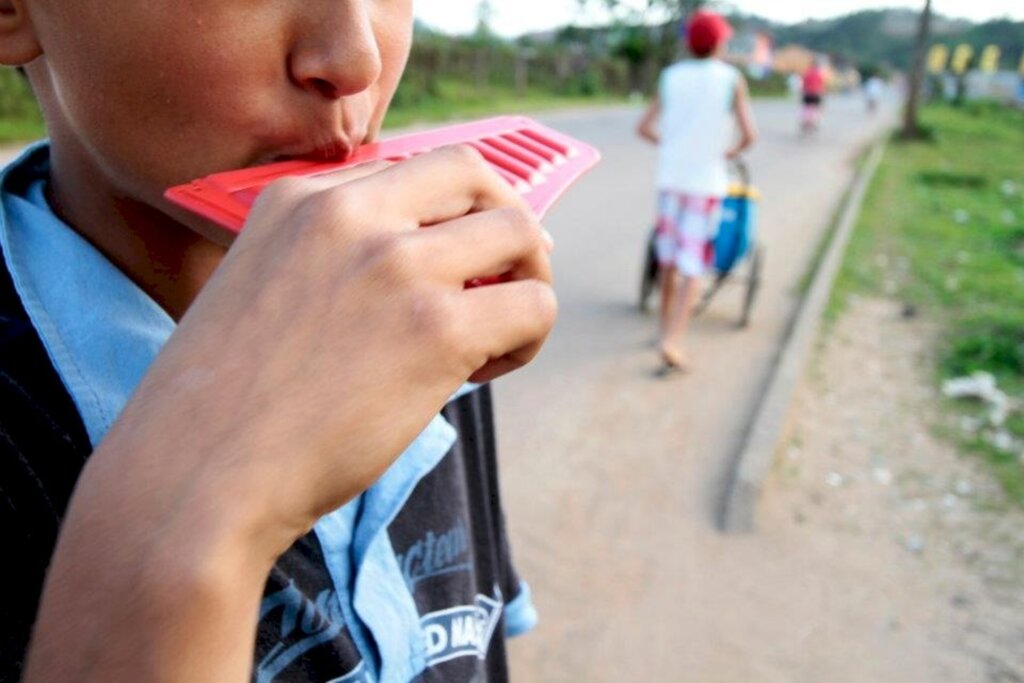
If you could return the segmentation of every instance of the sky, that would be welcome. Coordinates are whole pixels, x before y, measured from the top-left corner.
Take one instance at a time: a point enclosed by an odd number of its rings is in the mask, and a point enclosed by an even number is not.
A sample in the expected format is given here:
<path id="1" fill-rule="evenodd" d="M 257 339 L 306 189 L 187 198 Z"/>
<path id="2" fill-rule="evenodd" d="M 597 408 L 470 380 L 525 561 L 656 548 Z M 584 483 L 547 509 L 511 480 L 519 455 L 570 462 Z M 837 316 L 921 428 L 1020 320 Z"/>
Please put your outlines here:
<path id="1" fill-rule="evenodd" d="M 492 0 L 493 11 L 492 28 L 501 35 L 511 37 L 527 32 L 547 29 L 576 21 L 599 20 L 600 16 L 594 11 L 584 14 L 580 12 L 577 0 Z M 884 7 L 908 7 L 919 9 L 923 4 L 918 0 L 731 0 L 730 4 L 742 12 L 756 14 L 784 23 L 792 23 L 808 18 L 827 18 L 865 9 Z M 472 31 L 476 24 L 479 0 L 414 0 L 415 14 L 427 24 L 449 33 L 464 33 Z M 935 11 L 948 16 L 968 18 L 979 21 L 1005 16 L 1024 21 L 1024 0 L 934 0 Z"/>

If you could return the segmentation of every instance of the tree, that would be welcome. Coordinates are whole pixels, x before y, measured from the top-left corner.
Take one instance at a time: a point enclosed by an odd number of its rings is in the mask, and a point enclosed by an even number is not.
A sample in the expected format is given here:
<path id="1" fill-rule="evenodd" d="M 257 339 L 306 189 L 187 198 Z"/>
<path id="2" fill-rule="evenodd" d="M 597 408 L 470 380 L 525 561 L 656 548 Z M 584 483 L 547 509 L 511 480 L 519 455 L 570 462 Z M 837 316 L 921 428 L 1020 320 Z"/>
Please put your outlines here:
<path id="1" fill-rule="evenodd" d="M 494 14 L 494 9 L 491 0 L 480 0 L 477 10 L 477 25 L 475 31 L 475 37 L 486 40 L 493 38 L 494 34 L 491 27 Z"/>
<path id="2" fill-rule="evenodd" d="M 673 19 L 679 19 L 706 4 L 706 0 L 645 0 L 646 10 L 661 9 L 667 11 Z M 618 10 L 631 8 L 636 4 L 620 0 L 577 0 L 581 7 L 600 5 L 613 12 Z"/>
<path id="3" fill-rule="evenodd" d="M 580 7 L 603 7 L 611 14 L 634 26 L 623 34 L 623 39 L 616 49 L 616 54 L 627 62 L 630 72 L 630 86 L 633 91 L 641 90 L 650 85 L 659 68 L 672 61 L 676 56 L 678 45 L 678 34 L 674 27 L 684 17 L 706 4 L 706 0 L 577 0 Z M 658 10 L 659 20 L 665 21 L 658 30 L 650 32 L 643 28 L 645 15 Z"/>
<path id="4" fill-rule="evenodd" d="M 926 54 L 930 40 L 932 11 L 932 0 L 926 0 L 919 22 L 913 61 L 901 135 L 905 139 L 918 139 L 922 137 L 922 132 L 919 122 L 919 101 L 924 78 L 926 63 Z"/>

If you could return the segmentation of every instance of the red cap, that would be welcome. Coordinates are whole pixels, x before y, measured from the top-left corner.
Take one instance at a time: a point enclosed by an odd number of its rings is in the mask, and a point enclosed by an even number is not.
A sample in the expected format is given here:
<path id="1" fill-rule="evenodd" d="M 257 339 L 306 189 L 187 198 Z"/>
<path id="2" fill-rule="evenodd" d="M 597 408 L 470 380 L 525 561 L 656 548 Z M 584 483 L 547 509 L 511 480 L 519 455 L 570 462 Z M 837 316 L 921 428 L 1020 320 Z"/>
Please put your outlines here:
<path id="1" fill-rule="evenodd" d="M 733 30 L 729 23 L 720 15 L 710 11 L 701 10 L 692 14 L 686 26 L 686 36 L 689 47 L 692 52 L 700 56 L 709 54 L 733 36 Z"/>

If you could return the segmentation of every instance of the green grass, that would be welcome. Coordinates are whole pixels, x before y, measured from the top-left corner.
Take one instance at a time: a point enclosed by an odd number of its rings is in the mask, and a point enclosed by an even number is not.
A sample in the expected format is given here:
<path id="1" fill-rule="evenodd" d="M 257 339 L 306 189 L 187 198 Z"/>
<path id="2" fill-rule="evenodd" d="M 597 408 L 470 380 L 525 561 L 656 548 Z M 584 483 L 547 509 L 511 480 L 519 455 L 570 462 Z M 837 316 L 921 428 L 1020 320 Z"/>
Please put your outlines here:
<path id="1" fill-rule="evenodd" d="M 419 123 L 443 122 L 458 119 L 469 119 L 511 113 L 528 113 L 572 107 L 597 106 L 628 103 L 629 99 L 625 96 L 596 92 L 589 94 L 559 94 L 540 88 L 531 88 L 521 95 L 513 87 L 491 85 L 481 88 L 472 83 L 453 79 L 442 79 L 434 93 L 414 92 L 405 94 L 401 89 L 385 120 L 385 129 L 395 129 Z M 30 100 L 31 96 L 27 91 L 14 93 L 19 102 L 18 112 L 0 113 L 0 144 L 24 142 L 45 136 L 45 129 L 38 111 Z M 766 87 L 764 92 L 756 92 L 755 96 L 773 97 L 779 95 L 774 88 Z M 0 100 L 3 94 L 0 86 Z"/>
<path id="2" fill-rule="evenodd" d="M 1013 396 L 1024 397 L 1024 151 L 1024 112 L 984 103 L 962 107 L 936 106 L 924 110 L 924 121 L 932 136 L 926 143 L 892 142 L 870 190 L 833 295 L 832 312 L 840 312 L 848 295 L 859 292 L 891 296 L 912 304 L 944 326 L 936 375 L 939 380 L 983 370 L 995 375 L 1001 388 Z M 1024 507 L 1024 463 L 1018 461 L 1019 453 L 1003 453 L 978 437 L 959 436 L 962 446 L 987 460 L 1010 498 Z M 1017 439 L 1024 440 L 1024 417 L 1017 415 L 1006 426 Z M 951 406 L 960 413 L 969 410 L 968 405 Z"/>
<path id="3" fill-rule="evenodd" d="M 472 83 L 453 79 L 442 79 L 438 84 L 434 93 L 427 94 L 420 92 L 404 98 L 401 88 L 385 120 L 385 128 L 398 128 L 416 123 L 481 117 L 500 114 L 533 112 L 567 107 L 603 105 L 628 102 L 625 97 L 599 94 L 586 94 L 560 95 L 534 87 L 521 94 L 511 87 L 490 85 L 482 88 Z"/>
<path id="4" fill-rule="evenodd" d="M 14 144 L 39 139 L 45 136 L 45 126 L 40 118 L 10 118 L 0 119 L 0 144 Z"/>
<path id="5" fill-rule="evenodd" d="M 0 67 L 0 144 L 26 141 L 43 137 L 45 133 L 41 114 L 26 80 L 14 69 Z"/>
<path id="6" fill-rule="evenodd" d="M 457 119 L 475 118 L 508 113 L 526 113 L 570 107 L 608 105 L 627 102 L 627 98 L 604 95 L 582 96 L 562 96 L 532 90 L 519 98 L 512 89 L 489 88 L 481 91 L 467 86 L 464 87 L 447 86 L 444 97 L 423 99 L 417 102 L 393 107 L 388 113 L 385 123 L 387 129 L 399 128 L 417 123 L 440 122 Z M 46 133 L 41 117 L 31 114 L 22 116 L 11 116 L 0 119 L 0 144 L 19 143 L 44 137 Z"/>

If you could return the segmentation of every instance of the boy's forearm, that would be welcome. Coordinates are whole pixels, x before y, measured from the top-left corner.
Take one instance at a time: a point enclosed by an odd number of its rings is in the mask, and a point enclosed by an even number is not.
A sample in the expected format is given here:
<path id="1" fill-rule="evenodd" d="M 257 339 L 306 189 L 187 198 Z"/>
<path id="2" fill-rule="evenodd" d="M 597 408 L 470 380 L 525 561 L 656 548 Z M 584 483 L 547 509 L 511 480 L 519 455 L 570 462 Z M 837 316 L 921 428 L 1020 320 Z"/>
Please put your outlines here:
<path id="1" fill-rule="evenodd" d="M 637 132 L 640 137 L 654 144 L 660 144 L 660 138 L 656 132 L 650 127 L 640 127 Z"/>
<path id="2" fill-rule="evenodd" d="M 642 138 L 654 144 L 660 144 L 660 136 L 657 129 L 657 123 L 660 112 L 660 100 L 656 97 L 651 102 L 637 126 L 636 132 Z"/>
<path id="3" fill-rule="evenodd" d="M 735 114 L 740 134 L 740 141 L 726 154 L 731 158 L 737 156 L 753 146 L 757 139 L 757 132 L 750 105 L 749 91 L 745 81 L 741 79 L 737 87 L 735 106 Z"/>
<path id="4" fill-rule="evenodd" d="M 124 463 L 124 453 L 110 452 L 119 445 L 101 445 L 83 474 L 68 512 L 48 576 L 24 679 L 30 683 L 61 680 L 90 681 L 139 680 L 193 681 L 197 680 L 246 681 L 251 675 L 259 602 L 275 556 L 272 547 L 254 537 L 254 526 L 241 505 L 230 505 L 194 487 L 160 489 L 129 471 L 118 481 L 115 464 Z"/>
<path id="5" fill-rule="evenodd" d="M 727 156 L 732 157 L 738 156 L 753 146 L 756 141 L 756 134 L 752 133 L 742 133 L 739 141 L 731 148 L 727 154 Z"/>

